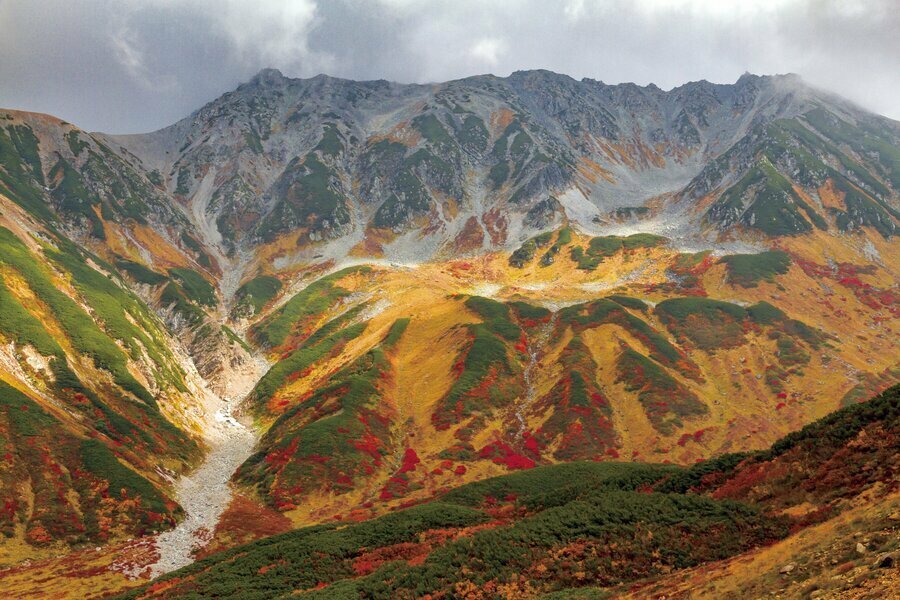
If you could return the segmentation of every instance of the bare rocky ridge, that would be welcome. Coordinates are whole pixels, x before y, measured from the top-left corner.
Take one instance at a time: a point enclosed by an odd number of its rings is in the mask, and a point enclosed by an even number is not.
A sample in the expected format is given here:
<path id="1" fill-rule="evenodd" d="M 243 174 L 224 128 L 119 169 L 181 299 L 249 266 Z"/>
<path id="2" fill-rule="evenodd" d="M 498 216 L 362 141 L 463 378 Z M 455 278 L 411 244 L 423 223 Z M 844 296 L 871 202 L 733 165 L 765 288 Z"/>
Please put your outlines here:
<path id="1" fill-rule="evenodd" d="M 398 260 L 490 247 L 511 247 L 557 219 L 536 216 L 555 202 L 560 214 L 584 229 L 602 232 L 615 223 L 617 211 L 661 219 L 685 239 L 712 239 L 701 227 L 703 214 L 690 206 L 707 194 L 723 190 L 752 168 L 769 123 L 797 119 L 823 106 L 841 127 L 877 127 L 894 142 L 900 133 L 896 123 L 869 114 L 836 97 L 807 86 L 795 75 L 764 77 L 746 74 L 731 86 L 695 81 L 665 92 L 655 86 L 614 85 L 542 71 L 517 72 L 508 77 L 479 76 L 433 85 L 403 85 L 380 81 L 358 82 L 323 76 L 293 80 L 270 68 L 174 125 L 151 134 L 103 138 L 136 158 L 142 168 L 160 173 L 167 192 L 182 200 L 204 243 L 228 253 L 265 244 L 287 234 L 299 234 L 297 251 L 285 259 L 304 262 L 316 256 L 339 259 L 378 230 L 377 252 Z M 861 147 L 836 157 L 835 151 L 819 148 L 811 152 L 852 179 L 847 160 L 861 161 L 877 180 L 890 181 L 882 159 Z M 745 149 L 724 176 L 712 167 L 731 148 Z M 711 224 L 725 228 L 741 220 L 720 208 Z M 804 121 L 802 130 L 836 138 L 820 126 Z M 797 173 L 796 161 L 787 160 L 780 171 L 788 177 Z M 804 131 L 792 143 L 810 151 Z M 896 207 L 896 190 L 881 198 Z"/>

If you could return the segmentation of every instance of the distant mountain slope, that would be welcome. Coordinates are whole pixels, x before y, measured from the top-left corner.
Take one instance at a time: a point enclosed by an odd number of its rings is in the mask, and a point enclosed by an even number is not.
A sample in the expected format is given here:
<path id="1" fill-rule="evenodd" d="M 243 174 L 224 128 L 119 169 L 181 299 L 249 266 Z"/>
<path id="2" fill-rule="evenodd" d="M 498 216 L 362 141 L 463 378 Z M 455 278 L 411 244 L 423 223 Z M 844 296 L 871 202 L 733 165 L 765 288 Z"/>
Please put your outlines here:
<path id="1" fill-rule="evenodd" d="M 98 240 L 106 240 L 105 221 L 122 222 L 127 220 L 144 225 L 152 221 L 185 228 L 187 221 L 171 204 L 166 194 L 155 186 L 158 174 L 145 172 L 134 164 L 136 159 L 126 153 L 115 152 L 97 136 L 82 131 L 72 125 L 50 116 L 4 110 L 0 115 L 0 188 L 6 196 L 35 216 L 52 221 L 62 220 L 66 227 L 82 229 Z"/>
<path id="2" fill-rule="evenodd" d="M 772 235 L 793 235 L 807 232 L 815 228 L 826 230 L 832 226 L 843 232 L 869 227 L 888 237 L 895 234 L 897 227 L 896 186 L 900 179 L 900 131 L 895 123 L 865 115 L 854 115 L 854 122 L 821 106 L 794 118 L 777 120 L 756 126 L 749 134 L 723 155 L 705 167 L 688 188 L 694 197 L 718 189 L 726 188 L 708 210 L 707 220 L 721 226 L 740 225 Z"/>
<path id="3" fill-rule="evenodd" d="M 113 220 L 129 230 L 146 224 L 168 231 L 167 240 L 214 275 L 237 268 L 237 279 L 259 254 L 296 264 L 351 255 L 409 260 L 515 246 L 531 235 L 567 221 L 589 231 L 622 228 L 660 232 L 684 240 L 794 236 L 822 230 L 893 236 L 898 223 L 898 149 L 900 125 L 810 87 L 793 75 L 760 77 L 746 74 L 731 86 L 696 81 L 670 90 L 574 79 L 546 71 L 517 72 L 506 78 L 481 76 L 433 85 L 402 85 L 382 81 L 358 82 L 332 78 L 290 79 L 266 69 L 247 82 L 170 127 L 149 134 L 118 136 L 86 133 L 51 117 L 7 111 L 0 133 L 1 181 L 9 197 L 45 219 L 56 213 L 94 238 L 104 239 Z M 222 291 L 231 296 L 238 284 L 229 280 Z"/>
<path id="4" fill-rule="evenodd" d="M 341 80 L 323 76 L 307 80 L 290 79 L 268 69 L 175 125 L 151 134 L 105 138 L 139 157 L 144 169 L 161 174 L 168 192 L 189 203 L 208 240 L 228 251 L 270 243 L 287 234 L 303 246 L 330 239 L 343 239 L 331 252 L 385 253 L 394 257 L 501 246 L 516 241 L 522 231 L 540 230 L 565 216 L 587 228 L 644 209 L 649 201 L 669 195 L 692 199 L 665 214 L 697 228 L 692 212 L 706 213 L 706 222 L 723 229 L 738 225 L 770 235 L 792 235 L 832 224 L 844 231 L 869 226 L 891 236 L 897 220 L 897 150 L 900 128 L 896 122 L 871 115 L 837 98 L 810 88 L 795 76 L 761 77 L 745 75 L 732 86 L 695 82 L 665 92 L 654 86 L 611 85 L 540 71 L 517 72 L 507 78 L 482 76 L 428 86 Z"/>
<path id="5" fill-rule="evenodd" d="M 133 598 L 166 597 L 188 592 L 194 597 L 281 597 L 299 593 L 311 598 L 398 597 L 438 594 L 532 597 L 559 589 L 608 588 L 735 555 L 787 536 L 790 528 L 799 529 L 843 510 L 848 502 L 875 502 L 897 484 L 896 462 L 900 445 L 900 388 L 895 387 L 868 402 L 845 408 L 775 443 L 771 449 L 744 458 L 727 455 L 687 469 L 652 465 L 573 463 L 509 475 L 459 487 L 430 502 L 374 520 L 343 526 L 325 525 L 276 536 L 214 555 L 125 596 Z M 806 510 L 810 496 L 820 503 Z"/>

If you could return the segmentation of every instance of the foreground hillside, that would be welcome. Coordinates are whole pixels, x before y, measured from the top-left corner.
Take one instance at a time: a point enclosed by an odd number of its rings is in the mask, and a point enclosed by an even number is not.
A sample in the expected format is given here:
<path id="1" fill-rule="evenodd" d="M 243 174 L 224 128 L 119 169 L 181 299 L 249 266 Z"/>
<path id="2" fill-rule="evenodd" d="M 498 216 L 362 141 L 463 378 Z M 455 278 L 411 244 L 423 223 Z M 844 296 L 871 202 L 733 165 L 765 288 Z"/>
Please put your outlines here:
<path id="1" fill-rule="evenodd" d="M 841 410 L 778 441 L 768 450 L 742 455 L 725 455 L 689 468 L 618 463 L 577 463 L 541 468 L 458 487 L 434 500 L 369 521 L 345 526 L 334 524 L 303 529 L 216 554 L 126 597 L 214 597 L 271 598 L 298 594 L 310 598 L 403 597 L 532 597 L 551 591 L 590 587 L 624 593 L 630 588 L 615 588 L 622 583 L 639 582 L 640 590 L 663 593 L 677 571 L 743 554 L 752 547 L 757 561 L 767 553 L 782 552 L 787 542 L 804 536 L 804 528 L 847 527 L 842 514 L 868 506 L 884 529 L 845 541 L 847 548 L 834 548 L 834 564 L 799 563 L 793 555 L 778 556 L 792 566 L 783 573 L 748 571 L 742 577 L 760 593 L 788 586 L 794 598 L 823 586 L 822 594 L 867 585 L 872 598 L 897 584 L 896 565 L 871 566 L 879 554 L 897 550 L 897 521 L 884 520 L 885 507 L 898 508 L 897 469 L 900 452 L 900 386 L 873 399 Z M 821 571 L 855 572 L 850 581 L 823 578 Z M 709 566 L 691 573 L 690 586 L 698 589 Z M 819 577 L 814 587 L 804 583 L 809 577 Z"/>
<path id="2" fill-rule="evenodd" d="M 0 383 L 0 442 L 4 458 L 0 476 L 0 525 L 7 541 L 0 551 L 0 561 L 7 562 L 29 557 L 34 548 L 49 549 L 60 544 L 97 543 L 125 535 L 140 535 L 173 525 L 182 512 L 163 485 L 198 462 L 201 456 L 201 441 L 185 414 L 195 402 L 196 383 L 179 363 L 160 319 L 116 277 L 112 267 L 48 229 L 40 239 L 32 237 L 4 214 L 0 218 Z"/>

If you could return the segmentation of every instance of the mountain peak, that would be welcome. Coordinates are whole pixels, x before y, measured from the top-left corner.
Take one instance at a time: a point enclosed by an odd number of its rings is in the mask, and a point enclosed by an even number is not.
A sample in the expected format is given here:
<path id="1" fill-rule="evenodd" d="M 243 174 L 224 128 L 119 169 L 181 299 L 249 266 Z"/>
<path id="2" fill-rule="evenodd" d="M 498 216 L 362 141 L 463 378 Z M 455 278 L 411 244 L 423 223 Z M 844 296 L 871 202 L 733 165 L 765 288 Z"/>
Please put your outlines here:
<path id="1" fill-rule="evenodd" d="M 272 85 L 281 83 L 287 79 L 282 73 L 281 71 L 275 68 L 263 68 L 255 75 L 250 79 L 249 83 L 253 85 Z"/>
<path id="2" fill-rule="evenodd" d="M 752 82 L 769 81 L 785 82 L 801 84 L 804 83 L 803 77 L 796 73 L 788 73 L 768 75 L 759 75 L 746 71 L 737 79 L 735 85 L 740 85 Z"/>

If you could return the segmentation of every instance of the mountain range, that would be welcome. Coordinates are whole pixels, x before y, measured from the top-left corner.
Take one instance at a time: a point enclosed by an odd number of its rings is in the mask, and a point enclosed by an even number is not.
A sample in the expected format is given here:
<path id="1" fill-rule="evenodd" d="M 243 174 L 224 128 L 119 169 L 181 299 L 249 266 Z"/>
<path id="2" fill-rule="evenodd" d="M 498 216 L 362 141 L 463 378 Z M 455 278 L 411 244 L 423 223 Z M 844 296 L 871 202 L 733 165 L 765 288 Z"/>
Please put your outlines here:
<path id="1" fill-rule="evenodd" d="M 856 509 L 869 517 L 896 507 L 896 474 L 885 457 L 896 447 L 896 387 L 877 400 L 884 407 L 836 434 L 833 452 L 867 452 L 870 478 L 846 491 L 838 479 L 853 469 L 838 460 L 823 471 L 791 434 L 843 407 L 841 416 L 900 381 L 897 344 L 900 195 L 900 124 L 808 85 L 795 75 L 743 76 L 732 85 L 692 82 L 668 91 L 532 71 L 424 85 L 318 77 L 294 80 L 270 68 L 175 124 L 150 134 L 92 134 L 52 116 L 0 109 L 0 526 L 0 574 L 19 595 L 114 594 L 209 554 L 210 570 L 236 552 L 265 553 L 266 544 L 338 544 L 335 531 L 353 531 L 343 563 L 268 582 L 284 593 L 321 586 L 334 597 L 433 593 L 452 584 L 461 597 L 479 597 L 468 586 L 508 586 L 485 597 L 520 597 L 573 588 L 609 588 L 665 575 L 661 589 L 680 588 L 672 573 L 783 545 Z M 631 577 L 609 576 L 609 531 L 573 534 L 530 555 L 519 580 L 502 568 L 435 586 L 434 574 L 392 570 L 392 555 L 414 567 L 499 521 L 498 544 L 586 504 L 601 517 L 612 509 L 607 492 L 638 513 L 656 501 L 673 515 L 704 513 L 688 537 L 716 531 L 719 549 L 672 550 L 672 522 L 633 519 L 626 525 L 659 537 L 664 559 L 630 565 Z M 590 576 L 544 573 L 574 552 Z M 196 593 L 215 596 L 215 583 L 200 577 Z M 819 473 L 793 481 L 778 469 Z M 264 575 L 279 562 L 247 562 Z"/>

